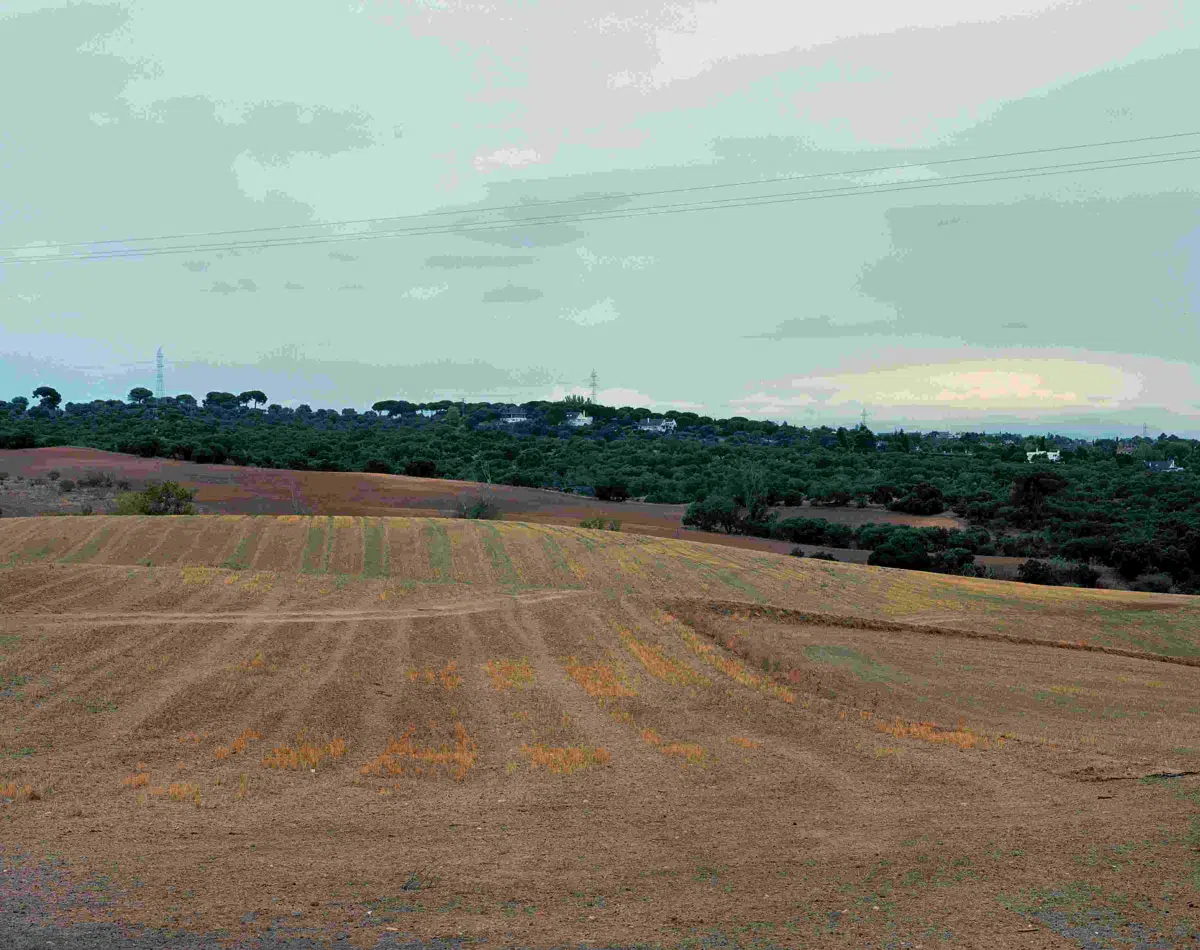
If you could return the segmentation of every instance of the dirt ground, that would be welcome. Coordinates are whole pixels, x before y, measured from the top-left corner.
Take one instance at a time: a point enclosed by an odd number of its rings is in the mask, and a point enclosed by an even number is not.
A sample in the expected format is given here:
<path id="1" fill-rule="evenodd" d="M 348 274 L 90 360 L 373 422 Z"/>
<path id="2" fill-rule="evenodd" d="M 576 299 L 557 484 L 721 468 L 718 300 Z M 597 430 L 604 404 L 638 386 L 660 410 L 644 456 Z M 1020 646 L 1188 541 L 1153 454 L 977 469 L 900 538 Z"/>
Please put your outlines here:
<path id="1" fill-rule="evenodd" d="M 63 916 L 243 937 L 286 930 L 371 947 L 388 937 L 487 939 L 492 946 L 826 947 L 1182 947 L 1200 944 L 1200 607 L 1184 596 L 1056 589 L 791 558 L 761 551 L 533 523 L 407 518 L 224 515 L 168 518 L 3 518 L 0 539 L 0 899 L 15 900 L 12 882 L 49 867 L 87 895 Z"/>

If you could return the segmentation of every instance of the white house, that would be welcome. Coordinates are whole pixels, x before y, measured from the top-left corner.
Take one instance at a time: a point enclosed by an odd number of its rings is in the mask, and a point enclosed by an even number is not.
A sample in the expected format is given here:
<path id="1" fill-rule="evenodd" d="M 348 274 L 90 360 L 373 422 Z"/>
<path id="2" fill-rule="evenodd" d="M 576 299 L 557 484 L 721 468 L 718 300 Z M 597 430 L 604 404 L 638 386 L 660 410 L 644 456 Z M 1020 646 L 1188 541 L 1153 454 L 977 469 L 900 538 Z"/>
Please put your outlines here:
<path id="1" fill-rule="evenodd" d="M 1166 461 L 1146 461 L 1145 464 L 1148 470 L 1155 472 L 1175 472 L 1184 471 L 1184 468 L 1176 465 L 1174 457 Z"/>
<path id="2" fill-rule="evenodd" d="M 529 421 L 525 410 L 513 407 L 514 408 L 506 408 L 502 410 L 502 421 L 508 424 L 519 423 Z"/>
<path id="3" fill-rule="evenodd" d="M 572 426 L 582 426 L 589 425 L 595 420 L 587 415 L 585 411 L 569 411 L 566 416 L 566 423 Z"/>
<path id="4" fill-rule="evenodd" d="M 677 425 L 676 420 L 662 417 L 650 417 L 637 423 L 637 428 L 641 431 L 668 432 L 676 429 Z"/>
<path id="5" fill-rule="evenodd" d="M 443 410 L 427 409 L 417 409 L 414 414 L 423 416 L 427 418 L 430 418 L 444 411 Z"/>
<path id="6" fill-rule="evenodd" d="M 1049 462 L 1060 462 L 1060 450 L 1049 451 L 1041 450 L 1039 451 L 1030 451 L 1026 452 L 1028 462 L 1032 462 L 1036 457 L 1045 456 Z"/>

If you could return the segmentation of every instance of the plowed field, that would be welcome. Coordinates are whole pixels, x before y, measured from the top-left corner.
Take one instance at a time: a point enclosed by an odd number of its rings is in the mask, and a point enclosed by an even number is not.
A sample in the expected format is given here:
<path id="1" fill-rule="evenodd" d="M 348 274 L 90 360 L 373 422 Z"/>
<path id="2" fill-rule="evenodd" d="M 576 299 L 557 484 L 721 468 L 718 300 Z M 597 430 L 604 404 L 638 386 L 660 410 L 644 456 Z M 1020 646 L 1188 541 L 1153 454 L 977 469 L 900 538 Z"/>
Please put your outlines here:
<path id="1" fill-rule="evenodd" d="M 394 947 L 386 938 L 481 937 L 492 946 L 933 947 L 1187 947 L 1200 941 L 1200 610 L 1192 597 L 1058 589 L 816 561 L 666 538 L 531 523 L 376 517 L 222 516 L 126 518 L 92 517 L 0 520 L 0 901 L 28 900 L 5 884 L 39 862 L 92 896 L 73 902 L 70 916 L 241 937 L 265 930 Z"/>

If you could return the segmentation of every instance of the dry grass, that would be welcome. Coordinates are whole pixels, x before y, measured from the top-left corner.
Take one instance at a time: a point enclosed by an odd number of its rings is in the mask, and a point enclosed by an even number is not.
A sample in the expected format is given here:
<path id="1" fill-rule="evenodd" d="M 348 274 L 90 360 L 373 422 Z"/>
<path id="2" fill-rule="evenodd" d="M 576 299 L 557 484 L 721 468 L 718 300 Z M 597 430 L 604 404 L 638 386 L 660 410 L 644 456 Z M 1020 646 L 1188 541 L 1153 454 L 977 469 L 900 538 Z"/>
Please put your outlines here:
<path id="1" fill-rule="evenodd" d="M 563 661 L 566 672 L 592 697 L 616 698 L 636 696 L 637 692 L 621 681 L 611 665 L 600 663 L 589 665 L 582 664 L 572 655 Z"/>
<path id="2" fill-rule="evenodd" d="M 671 659 L 664 654 L 662 648 L 637 639 L 630 631 L 617 625 L 617 630 L 622 644 L 634 655 L 650 674 L 658 679 L 677 685 L 686 685 L 711 686 L 711 681 L 697 673 L 685 664 Z"/>
<path id="3" fill-rule="evenodd" d="M 761 742 L 747 738 L 734 736 L 729 741 L 734 744 L 747 749 L 755 749 L 761 747 Z"/>
<path id="4" fill-rule="evenodd" d="M 607 764 L 610 760 L 610 754 L 603 748 L 595 748 L 588 746 L 551 747 L 539 743 L 532 745 L 522 744 L 521 751 L 531 763 L 531 770 L 543 765 L 548 771 L 557 774 L 567 774 Z"/>
<path id="5" fill-rule="evenodd" d="M 365 776 L 398 775 L 407 774 L 437 776 L 439 768 L 453 769 L 454 781 L 462 782 L 478 758 L 477 744 L 467 733 L 465 727 L 460 722 L 455 724 L 455 741 L 453 745 L 443 744 L 439 748 L 417 746 L 413 740 L 416 730 L 412 726 L 399 740 L 391 738 L 384 752 L 360 768 L 360 773 Z"/>
<path id="6" fill-rule="evenodd" d="M 249 660 L 243 660 L 235 667 L 230 668 L 249 673 L 272 673 L 276 671 L 276 665 L 267 661 L 264 657 L 261 651 L 256 651 L 255 656 Z"/>
<path id="7" fill-rule="evenodd" d="M 139 771 L 122 779 L 121 784 L 126 787 L 132 789 L 142 788 L 148 785 L 150 780 L 150 772 L 143 770 L 146 769 L 145 764 L 139 762 L 138 767 Z"/>
<path id="8" fill-rule="evenodd" d="M 346 744 L 344 740 L 336 737 L 327 743 L 323 744 L 309 742 L 302 733 L 297 736 L 296 746 L 291 746 L 286 744 L 275 747 L 260 761 L 262 765 L 272 768 L 297 770 L 303 765 L 314 770 L 327 759 L 334 763 L 345 754 Z"/>
<path id="9" fill-rule="evenodd" d="M 491 678 L 493 686 L 497 692 L 507 689 L 524 690 L 533 684 L 536 678 L 527 658 L 523 658 L 519 660 L 489 660 L 485 668 Z"/>
<path id="10" fill-rule="evenodd" d="M 955 730 L 947 729 L 928 722 L 906 722 L 898 717 L 894 723 L 877 722 L 876 727 L 879 731 L 901 738 L 913 738 L 932 743 L 952 745 L 964 750 L 976 748 L 989 749 L 992 745 L 988 738 L 963 727 L 961 723 Z M 1003 739 L 996 739 L 997 748 L 1003 745 Z"/>

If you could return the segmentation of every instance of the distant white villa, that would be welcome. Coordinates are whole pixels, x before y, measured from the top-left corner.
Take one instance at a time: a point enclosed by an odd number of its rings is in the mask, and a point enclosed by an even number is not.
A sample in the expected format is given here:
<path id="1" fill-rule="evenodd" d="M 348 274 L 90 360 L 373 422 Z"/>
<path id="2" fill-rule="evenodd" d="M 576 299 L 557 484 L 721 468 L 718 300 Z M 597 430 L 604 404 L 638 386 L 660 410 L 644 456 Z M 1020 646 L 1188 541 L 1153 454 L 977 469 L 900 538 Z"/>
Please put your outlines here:
<path id="1" fill-rule="evenodd" d="M 1026 452 L 1028 462 L 1032 462 L 1035 458 L 1045 456 L 1049 462 L 1060 462 L 1060 450 L 1049 451 L 1041 450 L 1038 451 L 1030 451 Z"/>
<path id="2" fill-rule="evenodd" d="M 566 415 L 566 423 L 572 426 L 582 426 L 589 425 L 595 420 L 587 415 L 585 411 L 577 411 L 569 411 Z"/>
<path id="3" fill-rule="evenodd" d="M 440 414 L 444 413 L 444 410 L 426 409 L 417 409 L 414 414 L 430 418 Z"/>
<path id="4" fill-rule="evenodd" d="M 502 409 L 502 421 L 509 424 L 529 421 L 525 410 L 514 407 Z"/>
<path id="5" fill-rule="evenodd" d="M 645 431 L 666 432 L 675 430 L 677 426 L 676 420 L 663 417 L 650 417 L 637 423 L 637 428 L 641 431 Z"/>

